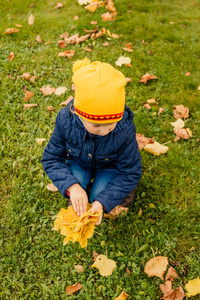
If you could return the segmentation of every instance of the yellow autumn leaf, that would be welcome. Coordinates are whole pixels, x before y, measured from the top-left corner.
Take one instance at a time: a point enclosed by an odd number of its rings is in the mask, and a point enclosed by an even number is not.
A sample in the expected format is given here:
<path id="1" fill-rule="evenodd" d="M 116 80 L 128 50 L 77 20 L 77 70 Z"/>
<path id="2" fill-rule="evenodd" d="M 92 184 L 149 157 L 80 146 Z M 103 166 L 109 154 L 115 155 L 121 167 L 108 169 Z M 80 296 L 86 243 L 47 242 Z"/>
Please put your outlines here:
<path id="1" fill-rule="evenodd" d="M 55 95 L 59 95 L 64 94 L 67 90 L 67 88 L 65 87 L 58 87 L 57 89 L 56 87 L 55 94 Z"/>
<path id="2" fill-rule="evenodd" d="M 38 145 L 42 145 L 43 143 L 46 139 L 44 138 L 36 138 L 36 142 Z"/>
<path id="3" fill-rule="evenodd" d="M 33 25 L 35 20 L 35 16 L 34 18 L 33 14 L 31 14 L 28 20 L 28 24 L 31 25 Z"/>
<path id="4" fill-rule="evenodd" d="M 161 277 L 159 278 L 163 279 L 164 271 L 165 273 L 168 263 L 168 258 L 163 256 L 158 256 L 151 259 L 146 263 L 144 271 L 149 277 L 154 276 Z"/>
<path id="5" fill-rule="evenodd" d="M 104 276 L 108 276 L 112 275 L 113 270 L 116 268 L 116 262 L 110 259 L 108 259 L 106 255 L 101 255 L 103 254 L 99 255 L 98 255 L 94 263 L 91 267 L 95 267 L 95 268 L 99 269 L 99 271 L 100 275 Z"/>
<path id="6" fill-rule="evenodd" d="M 114 299 L 116 300 L 125 300 L 130 296 L 128 294 L 123 291 L 122 291 L 120 295 L 119 296 Z"/>
<path id="7" fill-rule="evenodd" d="M 190 297 L 190 296 L 194 296 L 198 294 L 200 294 L 200 278 L 198 278 L 200 277 L 196 278 L 192 280 L 188 281 L 189 282 L 185 285 L 185 289 L 186 289 L 188 293 L 185 294 Z"/>
<path id="8" fill-rule="evenodd" d="M 117 61 L 114 63 L 118 66 L 122 66 L 124 64 L 130 64 L 131 62 L 131 58 L 122 56 L 120 57 L 119 57 Z"/>
<path id="9" fill-rule="evenodd" d="M 113 219 L 113 220 L 117 218 L 117 215 L 118 217 L 121 213 L 122 212 L 127 213 L 128 209 L 128 207 L 123 207 L 119 205 L 115 207 L 110 213 L 106 214 L 104 214 L 104 217 L 107 218 Z"/>
<path id="10" fill-rule="evenodd" d="M 158 156 L 167 152 L 169 148 L 166 146 L 159 144 L 161 143 L 155 142 L 151 144 L 149 143 L 146 145 L 145 145 L 143 149 L 148 152 L 154 155 L 154 156 Z"/>
<path id="11" fill-rule="evenodd" d="M 185 123 L 182 119 L 179 118 L 179 120 L 178 118 L 176 122 L 171 122 L 171 125 L 174 127 L 180 128 L 180 129 L 184 127 Z"/>
<path id="12" fill-rule="evenodd" d="M 58 188 L 52 183 L 51 183 L 47 185 L 47 189 L 50 191 L 54 192 L 58 191 Z"/>

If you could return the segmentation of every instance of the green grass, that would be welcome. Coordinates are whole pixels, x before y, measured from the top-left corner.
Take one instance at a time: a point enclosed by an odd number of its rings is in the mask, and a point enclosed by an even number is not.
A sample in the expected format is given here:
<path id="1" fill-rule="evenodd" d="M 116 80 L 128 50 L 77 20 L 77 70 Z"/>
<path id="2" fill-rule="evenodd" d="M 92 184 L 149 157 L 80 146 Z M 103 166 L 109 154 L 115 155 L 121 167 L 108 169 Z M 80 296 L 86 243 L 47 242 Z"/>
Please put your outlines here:
<path id="1" fill-rule="evenodd" d="M 55 1 L 35 1 L 35 7 L 30 7 L 32 1 L 6 0 L 1 3 L 1 14 L 0 33 L 18 23 L 23 26 L 18 33 L 0 36 L 0 102 L 1 196 L 1 244 L 2 248 L 1 269 L 1 299 L 91 299 L 101 300 L 114 299 L 123 290 L 130 295 L 128 299 L 154 300 L 163 296 L 158 285 L 164 281 L 155 277 L 148 278 L 144 271 L 145 264 L 154 254 L 167 256 L 179 275 L 173 286 L 185 285 L 187 281 L 200 275 L 199 237 L 200 227 L 199 167 L 200 163 L 198 146 L 200 109 L 199 100 L 200 30 L 200 5 L 198 1 L 174 0 L 114 1 L 118 14 L 114 22 L 102 22 L 101 16 L 106 10 L 102 6 L 94 13 L 89 13 L 75 1 L 63 0 L 64 8 L 54 11 Z M 126 216 L 113 221 L 104 219 L 85 249 L 76 244 L 62 245 L 63 238 L 56 232 L 52 231 L 53 221 L 60 208 L 67 206 L 66 200 L 58 193 L 50 193 L 45 186 L 50 182 L 44 172 L 40 163 L 44 148 L 49 139 L 48 134 L 54 128 L 56 116 L 60 108 L 59 104 L 74 92 L 71 89 L 72 66 L 73 62 L 86 56 L 92 61 L 97 60 L 107 62 L 115 66 L 115 62 L 121 54 L 131 57 L 132 69 L 124 66 L 118 69 L 133 80 L 126 86 L 126 102 L 133 110 L 137 132 L 156 139 L 160 143 L 168 142 L 169 150 L 166 154 L 156 157 L 142 150 L 143 177 L 138 186 L 136 201 Z M 71 35 L 79 32 L 80 36 L 85 34 L 84 29 L 91 29 L 96 27 L 89 23 L 93 20 L 98 21 L 99 28 L 104 27 L 121 38 L 107 40 L 107 35 L 95 40 L 88 40 L 81 44 L 68 46 L 67 49 L 75 49 L 76 55 L 70 59 L 57 57 L 61 50 L 56 43 L 63 32 L 68 31 Z M 186 123 L 193 133 L 193 137 L 188 140 L 173 141 L 175 136 L 170 122 L 174 122 L 173 105 L 186 105 L 190 110 L 190 117 Z M 106 255 L 117 262 L 117 267 L 110 277 L 101 277 L 96 269 L 91 268 L 93 250 Z M 53 87 L 65 86 L 69 89 L 65 95 L 43 97 L 39 89 L 48 83 Z M 35 93 L 29 103 L 38 103 L 38 107 L 27 110 L 23 109 L 24 87 Z M 83 284 L 83 289 L 70 297 L 65 294 L 65 287 L 76 282 Z M 145 85 L 138 82 L 146 72 L 154 74 L 159 78 Z M 159 104 L 150 111 L 143 108 L 143 104 L 150 98 L 155 98 Z M 33 84 L 20 77 L 24 72 L 28 72 L 38 77 Z M 121 49 L 128 42 L 132 43 L 133 53 L 128 53 Z M 80 263 L 85 269 L 84 273 L 77 273 L 73 267 Z M 35 141 L 36 137 L 46 138 L 46 142 L 40 147 Z M 35 17 L 35 23 L 30 27 L 27 22 L 31 12 Z M 83 47 L 94 46 L 92 54 L 84 51 Z M 35 40 L 38 33 L 45 42 L 38 44 Z M 12 61 L 7 60 L 11 50 L 16 54 Z M 50 104 L 57 110 L 51 112 L 45 111 Z M 158 117 L 158 107 L 162 107 L 166 110 Z M 131 276 L 126 275 L 126 267 L 130 268 Z M 106 48 L 101 44 L 106 41 L 111 45 Z M 80 17 L 76 22 L 73 18 L 74 14 Z M 200 299 L 200 294 L 191 299 Z M 185 72 L 191 72 L 190 76 L 185 76 Z M 138 217 L 139 208 L 143 213 Z M 142 44 L 143 39 L 147 44 Z"/>

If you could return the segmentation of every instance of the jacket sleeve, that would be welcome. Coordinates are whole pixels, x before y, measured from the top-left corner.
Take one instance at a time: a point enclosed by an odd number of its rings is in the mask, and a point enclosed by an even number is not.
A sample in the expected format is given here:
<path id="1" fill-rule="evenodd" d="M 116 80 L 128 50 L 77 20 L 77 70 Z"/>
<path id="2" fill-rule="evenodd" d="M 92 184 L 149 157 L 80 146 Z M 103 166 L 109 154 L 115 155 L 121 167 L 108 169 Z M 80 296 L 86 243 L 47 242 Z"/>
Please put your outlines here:
<path id="1" fill-rule="evenodd" d="M 59 112 L 56 121 L 56 125 L 49 142 L 46 147 L 44 151 L 43 157 L 41 162 L 45 171 L 54 184 L 59 190 L 62 195 L 66 198 L 66 189 L 75 183 L 79 183 L 80 184 L 77 178 L 73 176 L 70 170 L 65 161 L 67 156 L 65 145 L 65 140 L 63 137 L 62 130 L 63 132 L 61 117 Z"/>
<path id="2" fill-rule="evenodd" d="M 135 189 L 140 180 L 142 176 L 142 172 L 141 159 L 134 131 L 132 134 L 128 134 L 126 141 L 122 148 L 119 154 L 117 163 L 118 173 L 116 177 L 109 183 L 107 184 L 106 188 L 97 195 L 96 200 L 100 202 L 104 207 L 107 213 L 108 213 L 115 207 L 120 204 L 123 200 L 131 191 Z"/>

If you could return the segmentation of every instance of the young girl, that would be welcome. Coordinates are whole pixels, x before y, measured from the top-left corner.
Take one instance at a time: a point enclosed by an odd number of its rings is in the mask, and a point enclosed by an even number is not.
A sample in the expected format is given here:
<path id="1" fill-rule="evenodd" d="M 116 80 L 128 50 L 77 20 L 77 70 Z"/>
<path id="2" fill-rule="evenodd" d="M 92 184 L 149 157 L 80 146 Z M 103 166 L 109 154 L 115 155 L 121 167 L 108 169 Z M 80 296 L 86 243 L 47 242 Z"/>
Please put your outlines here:
<path id="1" fill-rule="evenodd" d="M 72 78 L 76 88 L 75 93 L 75 98 L 64 108 L 59 111 L 56 121 L 56 125 L 50 140 L 44 152 L 42 162 L 44 169 L 51 180 L 65 198 L 69 196 L 74 209 L 79 216 L 87 210 L 88 197 L 94 211 L 104 210 L 108 213 L 118 205 L 123 203 L 127 197 L 136 187 L 141 178 L 142 173 L 141 168 L 141 160 L 135 135 L 135 127 L 133 123 L 133 114 L 130 109 L 125 104 L 125 86 L 127 81 L 122 73 L 106 63 L 102 63 L 98 61 L 92 63 L 87 59 L 75 63 L 73 67 L 74 74 Z M 90 195 L 86 192 L 89 184 L 91 186 Z"/>

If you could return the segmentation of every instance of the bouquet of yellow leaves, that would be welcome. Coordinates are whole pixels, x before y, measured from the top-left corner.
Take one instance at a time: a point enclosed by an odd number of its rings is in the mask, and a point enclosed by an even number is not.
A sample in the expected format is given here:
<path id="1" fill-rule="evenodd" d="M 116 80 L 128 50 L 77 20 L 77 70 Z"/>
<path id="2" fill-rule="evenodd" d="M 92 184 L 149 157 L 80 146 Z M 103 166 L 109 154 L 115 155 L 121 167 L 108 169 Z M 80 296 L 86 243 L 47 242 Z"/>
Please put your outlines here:
<path id="1" fill-rule="evenodd" d="M 65 245 L 70 241 L 74 242 L 79 242 L 81 247 L 83 248 L 87 246 L 87 239 L 92 237 L 94 232 L 95 224 L 98 220 L 100 215 L 101 215 L 102 211 L 98 212 L 96 212 L 90 211 L 91 207 L 91 204 L 88 204 L 87 209 L 87 211 L 80 216 L 77 216 L 77 215 L 72 206 L 70 206 L 66 209 L 62 208 L 59 213 L 58 213 L 54 222 L 54 226 L 53 230 L 60 231 L 60 234 L 65 236 L 63 243 L 63 245 Z"/>

